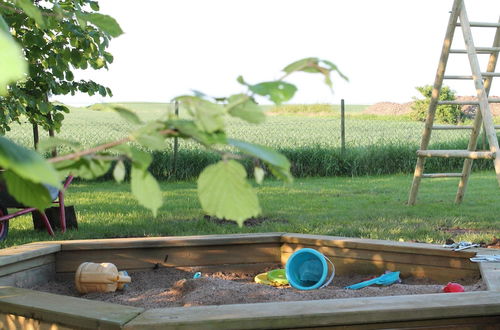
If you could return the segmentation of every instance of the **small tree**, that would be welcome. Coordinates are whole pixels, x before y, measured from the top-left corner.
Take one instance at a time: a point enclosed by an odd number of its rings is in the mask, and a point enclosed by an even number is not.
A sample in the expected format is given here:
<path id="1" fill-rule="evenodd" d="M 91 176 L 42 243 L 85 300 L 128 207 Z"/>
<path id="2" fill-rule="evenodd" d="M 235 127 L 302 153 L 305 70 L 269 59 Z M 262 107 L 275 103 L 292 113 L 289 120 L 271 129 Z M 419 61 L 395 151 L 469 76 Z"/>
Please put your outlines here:
<path id="1" fill-rule="evenodd" d="M 429 85 L 418 87 L 415 88 L 424 96 L 424 99 L 420 99 L 414 98 L 415 102 L 412 106 L 412 112 L 410 113 L 410 117 L 415 120 L 422 121 L 426 120 L 428 110 L 432 94 L 433 86 Z M 463 120 L 463 115 L 459 105 L 438 105 L 436 110 L 435 119 L 438 122 L 450 124 L 455 124 Z M 451 90 L 448 86 L 443 86 L 440 93 L 439 100 L 443 100 L 452 101 L 456 99 L 455 91 Z"/>
<path id="2" fill-rule="evenodd" d="M 40 149 L 50 149 L 64 145 L 72 149 L 71 153 L 44 160 L 38 153 L 20 146 L 0 135 L 0 167 L 4 170 L 0 176 L 5 182 L 9 193 L 22 204 L 42 210 L 51 205 L 52 200 L 45 184 L 60 188 L 60 178 L 70 174 L 86 179 L 90 179 L 103 175 L 114 165 L 113 174 L 117 182 L 125 178 L 124 157 L 131 160 L 130 180 L 131 190 L 140 204 L 149 209 L 155 216 L 163 201 L 159 185 L 148 169 L 153 156 L 137 147 L 136 143 L 151 150 L 164 149 L 167 143 L 166 139 L 178 137 L 192 140 L 221 155 L 221 160 L 205 168 L 198 178 L 198 194 L 202 207 L 207 214 L 236 221 L 241 225 L 245 219 L 258 215 L 261 211 L 256 192 L 248 182 L 245 167 L 238 161 L 247 158 L 254 159 L 254 176 L 258 184 L 262 183 L 267 170 L 276 177 L 285 181 L 291 181 L 290 163 L 286 157 L 268 147 L 227 137 L 226 117 L 236 117 L 251 123 L 262 123 L 265 119 L 265 114 L 255 101 L 254 96 L 264 97 L 277 104 L 289 101 L 297 90 L 296 86 L 284 81 L 290 75 L 297 72 L 317 73 L 323 76 L 326 85 L 332 88 L 331 74 L 336 73 L 344 79 L 348 80 L 331 61 L 311 57 L 294 62 L 283 68 L 283 76 L 276 80 L 250 84 L 240 76 L 237 81 L 246 88 L 245 92 L 225 97 L 223 105 L 215 98 L 200 93 L 176 97 L 188 109 L 189 119 L 182 119 L 172 114 L 167 118 L 144 122 L 133 111 L 120 107 L 109 107 L 127 120 L 141 126 L 127 134 L 121 139 L 83 150 L 78 143 L 53 138 L 46 140 Z M 34 20 L 35 27 L 45 29 L 43 39 L 38 42 L 43 44 L 46 38 L 57 39 L 59 34 L 50 36 L 50 24 L 63 25 L 69 20 L 76 19 L 79 25 L 74 27 L 80 34 L 92 24 L 111 36 L 118 35 L 122 32 L 118 24 L 109 16 L 84 11 L 81 6 L 87 4 L 94 10 L 98 9 L 96 2 L 85 0 L 68 0 L 64 1 L 46 0 L 43 4 L 52 4 L 52 8 L 38 7 L 29 0 L 5 0 L 0 6 L 0 97 L 11 98 L 8 93 L 26 86 L 29 66 L 33 66 L 25 52 L 14 40 L 16 33 L 15 22 L 9 21 L 11 28 L 2 17 L 12 12 L 29 16 L 28 20 Z M 99 47 L 99 52 L 89 57 L 85 57 L 86 50 L 71 42 L 67 52 L 53 54 L 60 60 L 54 62 L 41 54 L 40 61 L 45 62 L 50 72 L 45 74 L 55 76 L 42 81 L 38 96 L 42 96 L 59 83 L 68 80 L 69 64 L 75 67 L 105 65 L 108 59 L 98 56 L 107 45 L 106 36 L 88 32 L 89 36 L 98 38 L 94 43 L 85 38 L 90 43 L 84 47 Z M 46 101 L 42 99 L 27 97 L 21 107 L 34 107 L 45 114 L 38 104 Z M 72 59 L 74 49 L 83 57 L 82 62 Z M 92 92 L 100 92 L 102 88 L 89 84 L 86 88 L 92 88 Z M 64 84 L 71 92 L 82 86 Z M 52 50 L 34 47 L 35 51 L 42 53 Z M 24 38 L 30 38 L 29 31 L 25 31 Z M 67 91 L 65 87 L 59 86 L 60 91 Z M 11 82 L 16 83 L 8 87 Z"/>
<path id="3" fill-rule="evenodd" d="M 114 25 L 115 29 L 101 29 L 102 21 L 114 20 L 108 16 L 95 13 L 100 9 L 97 1 L 85 0 L 67 0 L 63 1 L 48 0 L 35 2 L 21 1 L 12 3 L 6 2 L 0 7 L 0 12 L 9 28 L 12 36 L 21 46 L 28 65 L 29 74 L 26 78 L 10 86 L 8 95 L 0 98 L 0 133 L 10 130 L 10 124 L 19 120 L 21 116 L 26 116 L 34 128 L 35 144 L 38 140 L 38 125 L 53 135 L 53 131 L 59 131 L 64 117 L 69 110 L 65 105 L 49 103 L 49 96 L 80 92 L 92 95 L 98 93 L 103 96 L 111 95 L 111 90 L 91 80 L 74 80 L 73 69 L 97 69 L 106 68 L 113 60 L 113 56 L 106 51 L 110 39 L 121 34 L 118 24 Z M 14 4 L 21 6 L 24 10 L 20 10 Z"/>

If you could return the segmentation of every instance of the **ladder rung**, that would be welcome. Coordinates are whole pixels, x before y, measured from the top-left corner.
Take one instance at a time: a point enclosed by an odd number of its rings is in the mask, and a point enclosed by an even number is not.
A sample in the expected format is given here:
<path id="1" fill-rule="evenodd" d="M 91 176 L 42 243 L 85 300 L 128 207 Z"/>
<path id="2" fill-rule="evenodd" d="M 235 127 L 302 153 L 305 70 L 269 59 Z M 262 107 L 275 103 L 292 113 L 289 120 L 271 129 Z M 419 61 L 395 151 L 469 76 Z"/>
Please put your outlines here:
<path id="1" fill-rule="evenodd" d="M 495 159 L 495 153 L 487 151 L 479 151 L 457 150 L 417 150 L 417 156 L 422 157 L 429 157 L 452 158 L 459 158 L 480 159 Z"/>
<path id="2" fill-rule="evenodd" d="M 444 100 L 446 101 L 438 101 L 438 105 L 479 105 L 479 101 L 475 100 L 463 101 L 450 101 Z M 500 103 L 500 98 L 488 98 L 488 103 Z"/>
<path id="3" fill-rule="evenodd" d="M 431 128 L 434 130 L 466 130 L 471 129 L 474 127 L 470 125 L 436 125 Z M 494 128 L 496 129 L 500 129 L 500 125 L 495 125 Z"/>
<path id="4" fill-rule="evenodd" d="M 483 54 L 488 54 L 493 53 L 500 52 L 500 47 L 475 47 L 476 53 Z M 463 49 L 450 49 L 450 53 L 465 54 L 467 54 L 467 50 Z"/>
<path id="5" fill-rule="evenodd" d="M 484 77 L 500 77 L 500 72 L 483 72 L 480 74 Z"/>
<path id="6" fill-rule="evenodd" d="M 500 27 L 500 23 L 494 23 L 476 22 L 470 22 L 470 26 L 473 27 L 489 27 L 498 28 Z M 456 27 L 457 26 L 461 26 L 461 23 L 457 23 Z"/>
<path id="7" fill-rule="evenodd" d="M 457 75 L 452 75 L 448 76 L 443 76 L 443 79 L 458 80 L 471 80 L 474 78 L 470 75 L 468 76 L 466 75 L 461 75 L 463 76 Z"/>
<path id="8" fill-rule="evenodd" d="M 472 80 L 474 76 L 470 75 L 451 75 L 449 76 L 444 76 L 443 79 L 447 79 L 464 80 Z M 483 78 L 484 80 L 485 78 L 486 77 L 500 77 L 500 72 L 482 72 L 481 74 Z"/>
<path id="9" fill-rule="evenodd" d="M 431 174 L 422 174 L 421 177 L 424 178 L 436 178 L 453 177 L 462 177 L 462 173 L 435 173 Z"/>

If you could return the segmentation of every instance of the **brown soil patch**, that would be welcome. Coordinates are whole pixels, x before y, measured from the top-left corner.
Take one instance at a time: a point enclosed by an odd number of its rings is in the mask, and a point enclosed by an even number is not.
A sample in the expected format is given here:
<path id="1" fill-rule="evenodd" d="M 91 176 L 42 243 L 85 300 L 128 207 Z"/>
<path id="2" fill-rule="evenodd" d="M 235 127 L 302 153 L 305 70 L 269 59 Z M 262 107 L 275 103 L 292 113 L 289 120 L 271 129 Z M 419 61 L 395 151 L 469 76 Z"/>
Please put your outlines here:
<path id="1" fill-rule="evenodd" d="M 201 278 L 193 279 L 193 275 L 196 269 L 182 270 L 171 268 L 161 268 L 159 269 L 129 273 L 133 280 L 124 290 L 111 293 L 92 293 L 81 295 L 76 291 L 73 279 L 68 278 L 36 286 L 31 289 L 59 294 L 132 306 L 148 308 L 233 304 L 267 302 L 295 301 L 376 296 L 385 296 L 432 293 L 440 293 L 444 285 L 427 280 L 408 278 L 403 280 L 401 284 L 395 284 L 385 287 L 372 286 L 357 290 L 346 290 L 345 286 L 363 281 L 371 277 L 366 275 L 336 276 L 331 284 L 324 289 L 305 291 L 297 290 L 288 286 L 284 287 L 274 287 L 258 284 L 253 281 L 255 274 L 215 273 L 204 273 Z M 479 279 L 468 279 L 459 282 L 465 287 L 466 292 L 486 290 L 483 282 Z"/>
<path id="2" fill-rule="evenodd" d="M 411 111 L 411 107 L 414 102 L 402 103 L 404 104 L 389 102 L 379 102 L 368 107 L 361 113 L 363 114 L 386 115 L 403 115 L 407 114 Z"/>
<path id="3" fill-rule="evenodd" d="M 386 115 L 405 115 L 411 112 L 411 108 L 414 102 L 401 103 L 385 102 L 381 102 L 372 105 L 367 108 L 362 112 L 363 114 Z M 468 105 L 464 105 L 461 109 L 465 116 L 469 118 L 473 117 L 477 110 L 477 106 Z M 490 105 L 492 112 L 494 116 L 500 116 L 500 103 L 492 103 Z M 476 97 L 470 96 L 457 96 L 456 101 L 467 101 L 476 99 Z M 500 99 L 500 96 L 492 96 L 489 98 Z"/>

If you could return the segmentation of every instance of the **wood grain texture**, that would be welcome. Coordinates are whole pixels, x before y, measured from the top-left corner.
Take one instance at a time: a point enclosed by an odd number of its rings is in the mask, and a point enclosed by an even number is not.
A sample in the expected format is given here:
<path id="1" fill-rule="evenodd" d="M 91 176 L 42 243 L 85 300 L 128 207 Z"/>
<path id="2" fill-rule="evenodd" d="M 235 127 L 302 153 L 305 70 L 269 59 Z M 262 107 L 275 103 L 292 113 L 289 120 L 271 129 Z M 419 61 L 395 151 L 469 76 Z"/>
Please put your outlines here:
<path id="1" fill-rule="evenodd" d="M 141 238 L 129 238 L 107 239 L 60 241 L 62 251 L 75 250 L 113 249 L 122 248 L 124 249 L 156 247 L 174 247 L 195 246 L 226 245 L 272 243 L 279 243 L 282 233 L 260 233 L 258 234 L 239 234 L 217 235 L 183 236 L 163 237 Z"/>
<path id="2" fill-rule="evenodd" d="M 472 270 L 479 273 L 478 265 L 472 262 L 467 258 L 460 258 L 445 256 L 426 255 L 410 253 L 386 251 L 380 251 L 376 249 L 351 249 L 331 247 L 326 246 L 322 247 L 300 244 L 285 244 L 281 248 L 282 254 L 289 254 L 303 248 L 313 248 L 325 255 L 334 258 L 342 258 L 351 260 L 354 262 L 357 260 L 363 260 L 386 263 L 422 265 L 426 265 L 447 268 Z"/>
<path id="3" fill-rule="evenodd" d="M 479 277 L 479 270 L 455 269 L 444 267 L 439 267 L 427 265 L 421 265 L 409 263 L 401 263 L 382 261 L 378 261 L 337 257 L 331 257 L 330 259 L 333 263 L 335 267 L 335 274 L 340 275 L 362 274 L 371 275 L 381 274 L 387 271 L 400 271 L 402 279 L 410 277 L 431 279 L 440 283 L 445 284 L 450 281 L 458 281 L 464 279 Z M 291 253 L 284 253 L 281 260 L 285 263 Z"/>
<path id="4" fill-rule="evenodd" d="M 486 292 L 474 292 L 472 293 L 455 293 L 453 299 L 444 294 L 436 294 L 367 298 L 290 302 L 270 304 L 257 304 L 210 306 L 183 308 L 153 309 L 143 313 L 125 325 L 124 329 L 132 330 L 141 329 L 264 329 L 304 328 L 370 324 L 427 320 L 437 320 L 472 317 L 487 317 L 500 316 L 500 293 Z"/>
<path id="5" fill-rule="evenodd" d="M 116 265 L 120 269 L 132 270 L 133 269 L 144 269 L 156 267 L 204 266 L 211 265 L 233 264 L 250 263 L 280 263 L 280 243 L 264 243 L 259 244 L 216 245 L 200 246 L 168 247 L 142 248 L 131 248 L 84 250 L 65 250 L 57 254 L 56 259 L 56 272 L 74 272 L 81 263 L 86 262 L 110 262 Z"/>
<path id="6" fill-rule="evenodd" d="M 129 321 L 141 313 L 144 309 L 113 304 L 52 294 L 43 292 L 11 287 L 0 287 L 0 310 L 5 314 L 12 314 L 32 318 L 49 323 L 54 322 L 70 328 L 89 329 L 120 329 L 122 325 Z"/>
<path id="7" fill-rule="evenodd" d="M 41 284 L 54 279 L 55 277 L 55 263 L 49 263 L 36 267 L 13 273 L 0 277 L 0 286 L 8 286 L 25 287 L 33 285 Z"/>
<path id="8" fill-rule="evenodd" d="M 297 234 L 284 234 L 282 237 L 282 243 L 301 244 L 305 244 L 315 246 L 328 246 L 341 248 L 395 252 L 403 252 L 411 254 L 431 255 L 442 256 L 447 256 L 467 259 L 475 256 L 477 250 L 467 250 L 455 252 L 448 248 L 444 248 L 438 245 L 423 243 L 400 242 L 392 241 L 369 239 L 342 237 L 319 235 Z"/>

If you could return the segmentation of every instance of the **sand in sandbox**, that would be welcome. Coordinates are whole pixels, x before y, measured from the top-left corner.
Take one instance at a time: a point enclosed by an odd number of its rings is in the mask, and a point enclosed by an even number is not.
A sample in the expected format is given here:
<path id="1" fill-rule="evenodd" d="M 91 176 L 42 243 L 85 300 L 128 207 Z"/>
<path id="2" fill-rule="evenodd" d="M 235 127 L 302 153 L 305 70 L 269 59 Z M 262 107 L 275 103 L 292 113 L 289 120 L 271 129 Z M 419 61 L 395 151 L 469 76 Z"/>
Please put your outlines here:
<path id="1" fill-rule="evenodd" d="M 35 290 L 108 302 L 138 307 L 152 308 L 207 305 L 216 305 L 267 302 L 311 300 L 376 296 L 384 296 L 435 293 L 440 293 L 443 287 L 441 284 L 423 279 L 404 278 L 402 283 L 384 287 L 372 286 L 357 290 L 346 290 L 345 286 L 366 280 L 369 276 L 365 275 L 343 276 L 336 276 L 331 284 L 323 289 L 304 291 L 288 287 L 273 287 L 256 283 L 252 280 L 256 274 L 214 273 L 206 273 L 196 280 L 192 278 L 195 271 L 186 271 L 173 268 L 161 268 L 153 270 L 129 273 L 133 281 L 123 290 L 112 293 L 90 293 L 81 295 L 76 290 L 73 278 L 50 282 L 30 288 Z M 464 286 L 466 292 L 486 290 L 485 286 L 479 278 L 457 281 Z"/>

